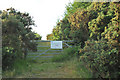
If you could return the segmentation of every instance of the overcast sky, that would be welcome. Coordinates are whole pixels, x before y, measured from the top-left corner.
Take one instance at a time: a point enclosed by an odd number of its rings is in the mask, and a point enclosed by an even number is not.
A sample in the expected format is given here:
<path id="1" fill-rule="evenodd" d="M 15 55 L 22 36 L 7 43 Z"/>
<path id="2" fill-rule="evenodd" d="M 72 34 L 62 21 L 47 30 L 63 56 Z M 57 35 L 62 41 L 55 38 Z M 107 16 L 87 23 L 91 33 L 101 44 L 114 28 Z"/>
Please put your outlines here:
<path id="1" fill-rule="evenodd" d="M 38 27 L 33 28 L 33 32 L 34 31 L 41 35 L 43 40 L 47 39 L 46 38 L 46 35 L 51 33 L 54 26 L 55 26 L 58 19 L 62 19 L 62 15 L 63 16 L 65 11 L 65 7 L 69 2 L 73 2 L 75 0 L 1 0 L 0 3 L 0 10 L 4 10 L 8 8 L 12 7 L 22 12 L 26 12 L 30 13 L 31 16 L 33 16 L 33 20 L 34 20 L 37 26 Z"/>

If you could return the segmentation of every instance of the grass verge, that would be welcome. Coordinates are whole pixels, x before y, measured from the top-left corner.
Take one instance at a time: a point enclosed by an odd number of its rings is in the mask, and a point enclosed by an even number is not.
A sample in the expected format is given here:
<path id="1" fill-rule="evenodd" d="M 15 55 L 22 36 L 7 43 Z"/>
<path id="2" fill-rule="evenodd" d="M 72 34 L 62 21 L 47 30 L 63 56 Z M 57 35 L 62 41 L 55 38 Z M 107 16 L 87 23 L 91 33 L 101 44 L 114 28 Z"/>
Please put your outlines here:
<path id="1" fill-rule="evenodd" d="M 28 59 L 17 59 L 13 65 L 13 69 L 11 70 L 3 71 L 2 76 L 4 78 L 10 78 L 14 76 L 15 78 L 16 75 L 20 75 L 27 72 L 31 70 L 31 63 L 33 62 Z"/>

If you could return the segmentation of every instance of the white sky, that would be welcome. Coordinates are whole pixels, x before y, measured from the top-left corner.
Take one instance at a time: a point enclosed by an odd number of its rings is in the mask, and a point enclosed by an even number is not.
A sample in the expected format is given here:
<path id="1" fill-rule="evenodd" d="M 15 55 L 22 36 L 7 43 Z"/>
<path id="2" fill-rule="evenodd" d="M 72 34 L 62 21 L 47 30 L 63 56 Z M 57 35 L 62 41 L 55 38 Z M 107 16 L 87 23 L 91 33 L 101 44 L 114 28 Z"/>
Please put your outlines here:
<path id="1" fill-rule="evenodd" d="M 31 16 L 33 16 L 33 20 L 34 20 L 36 25 L 38 26 L 34 28 L 33 27 L 33 31 L 34 31 L 41 35 L 42 36 L 42 40 L 46 40 L 46 35 L 51 33 L 54 26 L 56 25 L 57 19 L 62 19 L 62 17 L 65 11 L 65 7 L 69 2 L 73 2 L 75 0 L 0 0 L 0 10 L 4 10 L 8 8 L 12 7 L 18 10 L 19 11 L 23 12 L 27 12 L 30 13 Z"/>

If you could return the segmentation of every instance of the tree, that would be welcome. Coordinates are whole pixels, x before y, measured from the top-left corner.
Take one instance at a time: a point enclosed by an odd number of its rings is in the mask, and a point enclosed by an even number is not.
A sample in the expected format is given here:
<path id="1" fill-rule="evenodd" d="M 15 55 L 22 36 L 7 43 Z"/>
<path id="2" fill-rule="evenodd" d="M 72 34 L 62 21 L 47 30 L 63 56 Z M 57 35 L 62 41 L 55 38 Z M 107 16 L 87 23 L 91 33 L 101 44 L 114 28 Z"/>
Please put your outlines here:
<path id="1" fill-rule="evenodd" d="M 38 35 L 40 34 L 34 33 L 35 37 L 35 40 L 41 40 L 42 36 Z"/>
<path id="2" fill-rule="evenodd" d="M 33 29 L 29 26 L 33 25 L 33 26 L 35 25 L 34 22 L 31 17 L 28 13 L 21 13 L 21 12 L 14 9 L 15 8 L 10 8 L 8 9 L 3 11 L 1 15 L 0 14 L 2 21 L 2 47 L 3 51 L 2 54 L 3 68 L 4 70 L 12 67 L 12 63 L 14 63 L 15 59 L 20 58 L 25 58 L 27 55 L 27 51 L 29 50 L 33 50 L 33 51 L 37 49 L 37 44 L 33 42 L 29 41 L 33 39 L 35 39 L 35 34 L 30 30 Z"/>
<path id="3" fill-rule="evenodd" d="M 91 5 L 91 2 L 78 2 L 74 1 L 74 3 L 72 3 L 70 2 L 66 7 L 66 11 L 65 16 L 67 16 L 74 13 L 79 9 L 84 9 Z"/>
<path id="4" fill-rule="evenodd" d="M 47 36 L 47 40 L 53 40 L 53 34 L 48 34 Z"/>

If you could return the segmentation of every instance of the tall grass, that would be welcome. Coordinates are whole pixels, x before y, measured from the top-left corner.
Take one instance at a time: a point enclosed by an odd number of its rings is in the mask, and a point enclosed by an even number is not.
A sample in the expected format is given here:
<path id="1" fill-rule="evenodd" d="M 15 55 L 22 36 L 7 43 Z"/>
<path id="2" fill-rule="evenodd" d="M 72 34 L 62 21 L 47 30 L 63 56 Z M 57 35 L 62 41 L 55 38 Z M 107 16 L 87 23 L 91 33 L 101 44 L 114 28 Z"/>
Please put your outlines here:
<path id="1" fill-rule="evenodd" d="M 83 62 L 79 62 L 81 61 L 77 62 L 76 63 L 76 72 L 77 70 L 76 74 L 80 76 L 82 78 L 93 78 L 93 74 L 89 69 L 88 71 L 88 67 L 87 69 Z"/>
<path id="2" fill-rule="evenodd" d="M 13 68 L 14 69 L 5 71 L 2 73 L 4 79 L 5 78 L 10 78 L 14 76 L 15 77 L 17 75 L 21 75 L 29 71 L 31 71 L 31 63 L 33 62 L 27 59 L 18 59 L 14 62 L 13 67 Z"/>
<path id="3" fill-rule="evenodd" d="M 77 55 L 78 51 L 78 48 L 80 47 L 69 47 L 71 48 L 64 49 L 64 51 L 59 55 L 54 56 L 52 59 L 53 62 L 60 62 L 64 61 L 69 60 L 73 57 Z"/>

